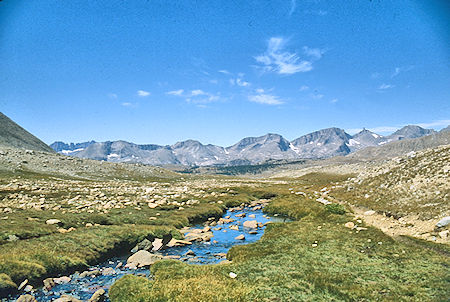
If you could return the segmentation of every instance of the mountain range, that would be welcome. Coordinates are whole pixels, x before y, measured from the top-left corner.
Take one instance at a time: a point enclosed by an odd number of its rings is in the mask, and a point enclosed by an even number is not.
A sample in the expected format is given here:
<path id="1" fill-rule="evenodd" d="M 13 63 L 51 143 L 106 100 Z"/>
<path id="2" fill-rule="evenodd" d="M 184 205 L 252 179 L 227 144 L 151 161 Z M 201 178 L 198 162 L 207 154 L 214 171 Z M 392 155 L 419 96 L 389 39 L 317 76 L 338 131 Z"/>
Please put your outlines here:
<path id="1" fill-rule="evenodd" d="M 256 164 L 271 160 L 320 159 L 346 155 L 365 148 L 379 146 L 406 139 L 411 139 L 433 134 L 437 131 L 413 125 L 409 125 L 402 128 L 388 136 L 383 136 L 365 129 L 352 136 L 347 133 L 342 129 L 333 127 L 316 131 L 302 136 L 291 141 L 287 140 L 280 135 L 271 133 L 257 137 L 246 137 L 230 147 L 223 147 L 210 144 L 205 145 L 195 140 L 188 140 L 165 146 L 152 144 L 141 145 L 123 141 L 119 141 L 72 143 L 55 142 L 49 146 L 57 152 L 64 154 L 82 158 L 87 158 L 112 162 L 129 162 L 163 166 L 170 165 L 202 166 L 221 165 L 231 166 Z"/>

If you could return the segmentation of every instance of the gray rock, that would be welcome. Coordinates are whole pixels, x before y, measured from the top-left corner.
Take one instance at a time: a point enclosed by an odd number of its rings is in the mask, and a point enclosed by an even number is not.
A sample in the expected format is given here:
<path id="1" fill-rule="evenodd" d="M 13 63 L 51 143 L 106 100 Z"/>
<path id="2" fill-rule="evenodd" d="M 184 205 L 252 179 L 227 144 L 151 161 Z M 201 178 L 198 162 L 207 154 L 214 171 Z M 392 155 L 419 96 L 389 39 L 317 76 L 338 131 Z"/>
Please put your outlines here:
<path id="1" fill-rule="evenodd" d="M 127 268 L 138 268 L 152 265 L 153 264 L 157 261 L 162 259 L 162 256 L 156 255 L 151 253 L 147 251 L 141 250 L 131 256 L 127 259 L 127 264 L 124 266 Z"/>
<path id="2" fill-rule="evenodd" d="M 450 216 L 449 216 L 442 218 L 436 225 L 437 228 L 441 228 L 446 226 L 450 224 Z"/>
<path id="3" fill-rule="evenodd" d="M 88 301 L 89 302 L 104 302 L 106 299 L 107 298 L 106 293 L 104 289 L 99 289 L 94 293 Z"/>

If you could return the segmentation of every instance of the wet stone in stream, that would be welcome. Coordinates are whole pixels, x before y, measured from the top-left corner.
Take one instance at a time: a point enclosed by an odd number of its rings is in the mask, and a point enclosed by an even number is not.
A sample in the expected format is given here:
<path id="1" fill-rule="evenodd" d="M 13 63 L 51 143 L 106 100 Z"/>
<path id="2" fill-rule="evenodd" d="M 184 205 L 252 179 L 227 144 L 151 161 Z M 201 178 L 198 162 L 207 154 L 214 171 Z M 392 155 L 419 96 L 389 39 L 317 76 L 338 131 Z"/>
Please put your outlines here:
<path id="1" fill-rule="evenodd" d="M 229 209 L 219 221 L 209 222 L 211 226 L 198 225 L 186 230 L 184 234 L 187 241 L 191 241 L 191 244 L 182 243 L 187 245 L 170 247 L 153 253 L 161 256 L 194 264 L 214 264 L 226 260 L 226 254 L 231 247 L 235 245 L 247 244 L 259 240 L 263 234 L 265 225 L 271 221 L 284 221 L 276 217 L 269 217 L 263 214 L 261 209 L 254 210 L 254 208 L 244 207 Z M 124 268 L 130 254 L 122 257 L 111 259 L 104 263 L 92 267 L 85 272 L 73 274 L 59 284 L 55 284 L 50 290 L 42 288 L 34 290 L 29 293 L 22 292 L 21 294 L 31 294 L 40 302 L 52 301 L 64 295 L 69 295 L 83 301 L 88 301 L 97 290 L 103 289 L 107 292 L 109 288 L 115 281 L 128 274 L 150 277 L 149 267 L 133 269 Z M 14 302 L 20 295 L 2 301 Z M 192 240 L 193 236 L 203 237 L 199 240 Z M 246 239 L 235 239 L 242 235 Z"/>

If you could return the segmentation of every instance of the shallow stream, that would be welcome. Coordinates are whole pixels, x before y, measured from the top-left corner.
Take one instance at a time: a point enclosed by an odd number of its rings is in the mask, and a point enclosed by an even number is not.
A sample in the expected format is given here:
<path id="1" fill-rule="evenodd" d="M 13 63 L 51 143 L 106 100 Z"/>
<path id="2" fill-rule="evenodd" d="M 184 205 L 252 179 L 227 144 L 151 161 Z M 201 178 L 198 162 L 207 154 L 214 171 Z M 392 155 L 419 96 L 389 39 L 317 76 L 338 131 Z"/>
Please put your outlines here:
<path id="1" fill-rule="evenodd" d="M 232 246 L 254 242 L 260 239 L 264 232 L 265 226 L 255 229 L 244 228 L 243 223 L 248 220 L 255 220 L 264 224 L 270 221 L 282 221 L 282 219 L 275 217 L 271 217 L 263 214 L 262 210 L 254 210 L 248 207 L 238 211 L 232 211 L 228 210 L 222 217 L 235 219 L 235 221 L 211 227 L 214 236 L 213 236 L 209 242 L 194 242 L 190 245 L 179 247 L 173 247 L 157 252 L 164 256 L 171 256 L 187 263 L 198 264 L 212 264 L 227 260 L 224 256 Z M 113 258 L 101 264 L 90 267 L 88 271 L 96 271 L 105 272 L 105 268 L 111 274 L 94 276 L 80 277 L 80 273 L 75 273 L 69 276 L 71 280 L 69 283 L 56 285 L 49 291 L 42 288 L 37 289 L 30 293 L 40 302 L 52 301 L 64 294 L 70 295 L 83 301 L 87 301 L 98 289 L 104 289 L 108 291 L 109 287 L 117 280 L 125 275 L 130 274 L 144 276 L 150 276 L 149 268 L 135 269 L 127 269 L 119 265 L 120 263 L 125 264 L 131 253 L 121 257 Z M 238 224 L 240 230 L 231 230 L 229 227 Z M 234 239 L 239 235 L 245 235 L 245 240 Z M 1 301 L 15 301 L 18 296 Z M 203 228 L 203 225 L 197 225 L 192 228 Z M 240 217 L 244 212 L 246 217 Z M 191 255 L 185 254 L 189 251 Z"/>

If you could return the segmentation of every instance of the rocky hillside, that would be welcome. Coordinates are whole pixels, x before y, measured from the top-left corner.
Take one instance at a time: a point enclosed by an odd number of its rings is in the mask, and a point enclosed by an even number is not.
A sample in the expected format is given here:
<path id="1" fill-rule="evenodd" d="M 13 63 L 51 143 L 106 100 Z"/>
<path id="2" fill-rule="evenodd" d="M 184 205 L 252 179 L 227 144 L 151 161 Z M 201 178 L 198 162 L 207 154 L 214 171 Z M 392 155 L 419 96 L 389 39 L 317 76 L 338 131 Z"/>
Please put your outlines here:
<path id="1" fill-rule="evenodd" d="M 417 152 L 413 151 L 402 157 L 396 157 L 381 164 L 366 168 L 361 170 L 357 177 L 353 178 L 346 183 L 344 196 L 346 200 L 352 200 L 356 204 L 363 205 L 375 210 L 389 211 L 398 216 L 404 216 L 410 214 L 415 214 L 425 219 L 437 218 L 450 215 L 450 144 Z"/>
<path id="2" fill-rule="evenodd" d="M 5 115 L 0 112 L 0 147 L 9 147 L 40 151 L 51 152 L 55 151 L 47 145 L 36 137 L 17 124 Z"/>
<path id="3" fill-rule="evenodd" d="M 75 144 L 66 144 L 62 142 L 56 142 L 51 145 L 57 152 L 81 158 L 87 158 L 115 162 L 134 162 L 154 165 L 221 166 L 255 165 L 271 160 L 323 159 L 341 155 L 346 155 L 370 147 L 379 147 L 399 140 L 404 141 L 409 138 L 415 138 L 435 133 L 435 130 L 429 130 L 416 126 L 406 126 L 389 136 L 382 136 L 365 129 L 353 136 L 346 133 L 343 129 L 335 128 L 323 129 L 300 137 L 292 141 L 287 140 L 278 134 L 268 134 L 258 137 L 246 137 L 230 147 L 223 147 L 210 144 L 206 145 L 194 140 L 182 141 L 170 146 L 163 146 L 151 144 L 147 145 L 139 145 L 124 141 L 102 142 L 90 142 Z"/>
<path id="4" fill-rule="evenodd" d="M 353 160 L 367 160 L 386 159 L 407 154 L 408 152 L 417 151 L 440 146 L 450 144 L 450 131 L 444 129 L 439 132 L 434 132 L 430 135 L 415 138 L 398 140 L 378 147 L 369 147 L 354 153 L 347 155 L 347 158 Z"/>

